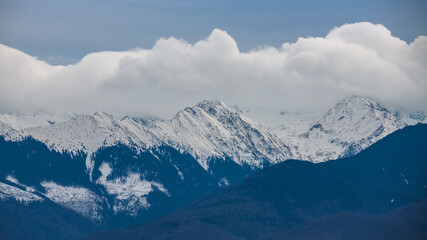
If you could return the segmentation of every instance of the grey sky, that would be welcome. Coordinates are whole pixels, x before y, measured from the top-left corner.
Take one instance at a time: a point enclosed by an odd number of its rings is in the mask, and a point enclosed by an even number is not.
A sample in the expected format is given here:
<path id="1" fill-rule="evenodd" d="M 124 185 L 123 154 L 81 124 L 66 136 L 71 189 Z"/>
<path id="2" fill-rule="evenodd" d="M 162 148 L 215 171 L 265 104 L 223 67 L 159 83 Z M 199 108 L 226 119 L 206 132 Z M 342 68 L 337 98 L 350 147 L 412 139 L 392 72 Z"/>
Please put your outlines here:
<path id="1" fill-rule="evenodd" d="M 269 1 L 242 1 L 224 0 L 214 1 L 192 0 L 170 1 L 146 0 L 38 0 L 0 0 L 0 43 L 15 48 L 53 64 L 62 64 L 75 63 L 88 53 L 107 50 L 121 51 L 136 48 L 151 48 L 159 38 L 173 36 L 193 43 L 209 35 L 214 28 L 226 30 L 237 42 L 240 50 L 247 51 L 261 45 L 267 45 L 278 47 L 285 42 L 295 42 L 298 37 L 317 36 L 325 36 L 333 27 L 348 23 L 364 21 L 383 24 L 396 36 L 411 43 L 417 35 L 427 35 L 427 1 L 417 0 L 398 1 L 394 0 L 342 0 L 320 1 L 316 0 L 302 1 L 273 0 Z"/>

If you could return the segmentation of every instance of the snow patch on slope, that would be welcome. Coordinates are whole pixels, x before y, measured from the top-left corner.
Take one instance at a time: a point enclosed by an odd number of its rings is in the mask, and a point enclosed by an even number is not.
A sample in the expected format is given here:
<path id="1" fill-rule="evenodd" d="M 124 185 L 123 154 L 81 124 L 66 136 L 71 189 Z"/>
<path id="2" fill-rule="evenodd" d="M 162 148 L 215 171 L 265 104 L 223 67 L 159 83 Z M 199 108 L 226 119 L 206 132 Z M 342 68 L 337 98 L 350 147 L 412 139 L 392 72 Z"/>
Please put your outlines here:
<path id="1" fill-rule="evenodd" d="M 11 182 L 19 185 L 19 181 L 14 177 L 10 175 L 8 175 L 5 179 Z"/>
<path id="2" fill-rule="evenodd" d="M 25 188 L 25 191 L 30 192 L 36 192 L 36 190 L 32 187 L 30 187 L 20 183 L 14 176 L 10 175 L 9 175 L 4 178 L 8 181 L 9 181 L 15 184 L 20 186 L 21 187 Z"/>
<path id="3" fill-rule="evenodd" d="M 45 195 L 51 200 L 65 207 L 75 211 L 83 216 L 93 220 L 101 220 L 102 216 L 101 215 L 102 206 L 101 208 L 102 201 L 101 198 L 92 192 L 88 189 L 80 187 L 68 186 L 62 186 L 52 182 L 43 181 L 40 185 L 44 187 L 46 191 Z"/>
<path id="4" fill-rule="evenodd" d="M 13 186 L 0 182 L 0 200 L 4 201 L 8 199 L 12 198 L 22 203 L 27 204 L 31 202 L 42 202 L 43 200 L 41 197 L 31 192 L 25 191 L 14 186 Z"/>
<path id="5" fill-rule="evenodd" d="M 148 194 L 153 191 L 158 190 L 169 196 L 168 190 L 161 184 L 157 182 L 153 181 L 149 181 L 141 179 L 140 173 L 130 173 L 126 177 L 122 177 L 113 179 L 107 179 L 110 174 L 111 174 L 112 170 L 111 166 L 107 163 L 103 162 L 99 168 L 101 174 L 100 178 L 95 182 L 104 186 L 109 194 L 116 196 L 114 201 L 115 201 L 113 208 L 115 213 L 124 212 L 132 216 L 136 216 L 139 210 L 143 208 L 147 209 L 151 206 L 147 199 Z"/>

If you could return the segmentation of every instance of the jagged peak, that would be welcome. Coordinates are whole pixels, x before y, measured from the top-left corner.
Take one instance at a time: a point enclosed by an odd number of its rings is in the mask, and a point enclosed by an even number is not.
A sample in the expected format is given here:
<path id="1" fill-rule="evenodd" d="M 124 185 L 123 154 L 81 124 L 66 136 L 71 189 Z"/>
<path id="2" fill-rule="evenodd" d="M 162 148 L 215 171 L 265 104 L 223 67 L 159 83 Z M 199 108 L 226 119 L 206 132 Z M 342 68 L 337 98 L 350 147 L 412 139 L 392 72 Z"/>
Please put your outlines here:
<path id="1" fill-rule="evenodd" d="M 346 97 L 339 100 L 332 106 L 328 109 L 322 118 L 323 118 L 335 112 L 339 113 L 354 114 L 357 112 L 368 112 L 371 114 L 376 115 L 380 114 L 392 115 L 392 113 L 387 109 L 374 100 L 370 98 L 357 95 L 352 95 L 347 97 Z"/>
<path id="2" fill-rule="evenodd" d="M 206 110 L 213 107 L 222 106 L 227 106 L 224 103 L 216 99 L 212 100 L 204 100 L 195 105 L 195 107 L 198 107 L 203 109 Z"/>
<path id="3" fill-rule="evenodd" d="M 127 115 L 123 117 L 119 120 L 122 121 L 133 121 L 133 119 L 129 116 Z"/>
<path id="4" fill-rule="evenodd" d="M 353 131 L 352 128 L 348 128 L 348 126 L 358 126 L 361 128 L 368 128 L 369 125 L 373 128 L 379 124 L 387 123 L 386 124 L 395 126 L 398 128 L 403 127 L 404 125 L 400 118 L 395 116 L 388 110 L 380 105 L 379 103 L 372 99 L 356 95 L 352 95 L 339 100 L 325 112 L 319 120 L 313 123 L 313 124 L 309 131 L 318 130 L 331 133 L 332 129 L 343 131 L 345 129 Z"/>
<path id="5" fill-rule="evenodd" d="M 368 106 L 374 103 L 376 103 L 375 101 L 366 97 L 363 97 L 359 95 L 352 95 L 345 97 L 338 100 L 337 101 L 334 105 L 334 106 L 343 105 L 352 105 L 356 104 L 361 105 L 366 105 Z"/>
<path id="6" fill-rule="evenodd" d="M 225 103 L 215 99 L 216 100 L 205 100 L 195 105 L 194 108 L 199 108 L 211 115 L 213 115 L 217 116 L 219 112 L 220 113 L 222 113 L 219 115 L 227 115 L 232 114 L 239 113 L 238 111 L 233 108 L 231 108 L 225 104 Z"/>
<path id="7" fill-rule="evenodd" d="M 361 96 L 359 95 L 352 95 L 339 100 L 338 100 L 334 106 L 336 107 L 339 106 L 344 106 L 351 107 L 356 106 L 367 107 L 371 109 L 374 109 L 382 111 L 388 111 L 387 109 L 383 107 L 376 101 L 370 98 Z"/>
<path id="8" fill-rule="evenodd" d="M 181 117 L 189 114 L 195 116 L 200 116 L 204 114 L 207 114 L 213 116 L 217 118 L 221 116 L 227 116 L 233 114 L 238 113 L 237 111 L 229 107 L 224 103 L 218 100 L 205 100 L 200 102 L 192 107 L 187 107 L 183 110 L 179 111 L 175 116 L 174 118 L 179 118 Z"/>
<path id="9" fill-rule="evenodd" d="M 98 111 L 93 114 L 93 115 L 98 117 L 103 118 L 113 119 L 115 118 L 111 115 L 104 112 Z"/>

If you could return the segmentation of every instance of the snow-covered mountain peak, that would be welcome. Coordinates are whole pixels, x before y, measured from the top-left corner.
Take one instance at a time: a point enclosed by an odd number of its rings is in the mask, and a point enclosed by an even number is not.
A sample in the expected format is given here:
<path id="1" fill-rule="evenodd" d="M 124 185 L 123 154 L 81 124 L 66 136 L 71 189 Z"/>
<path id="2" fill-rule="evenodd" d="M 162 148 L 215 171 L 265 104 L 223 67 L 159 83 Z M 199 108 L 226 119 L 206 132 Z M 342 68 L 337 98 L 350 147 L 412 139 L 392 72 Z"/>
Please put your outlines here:
<path id="1" fill-rule="evenodd" d="M 380 139 L 393 132 L 405 126 L 404 122 L 374 100 L 368 98 L 357 96 L 350 96 L 337 102 L 324 113 L 320 119 L 316 121 L 304 132 L 291 139 L 285 139 L 284 142 L 292 146 L 296 146 L 301 159 L 307 159 L 318 162 L 330 159 L 334 159 L 358 153 Z"/>
<path id="2" fill-rule="evenodd" d="M 204 100 L 195 105 L 195 107 L 198 107 L 206 111 L 210 111 L 208 110 L 220 106 L 226 107 L 226 105 L 222 102 L 216 99 L 214 100 Z"/>
<path id="3" fill-rule="evenodd" d="M 204 101 L 192 107 L 189 107 L 179 112 L 170 120 L 162 122 L 158 121 L 149 128 L 151 133 L 163 142 L 185 151 L 194 156 L 205 169 L 208 169 L 209 158 L 213 157 L 220 158 L 230 157 L 234 161 L 239 164 L 248 164 L 255 167 L 260 167 L 265 159 L 270 162 L 277 162 L 285 160 L 291 157 L 287 147 L 280 142 L 277 137 L 261 126 L 232 109 L 223 103 L 218 101 Z"/>
<path id="4" fill-rule="evenodd" d="M 181 111 L 176 114 L 175 118 L 178 118 L 184 115 L 191 114 L 195 116 L 202 116 L 203 114 L 207 114 L 215 118 L 218 118 L 222 116 L 229 116 L 237 113 L 237 111 L 229 107 L 224 103 L 218 100 L 205 100 L 201 102 L 192 107 L 186 107 L 185 109 Z"/>
<path id="5" fill-rule="evenodd" d="M 100 111 L 96 112 L 92 115 L 100 119 L 113 119 L 115 118 L 111 115 L 104 112 L 98 112 Z"/>
<path id="6" fill-rule="evenodd" d="M 352 97 L 345 98 L 339 101 L 333 106 L 327 110 L 320 120 L 319 120 L 310 128 L 309 132 L 314 131 L 333 132 L 340 133 L 341 138 L 345 137 L 348 140 L 356 140 L 366 134 L 376 130 L 380 127 L 384 127 L 388 134 L 395 130 L 400 128 L 405 125 L 402 121 L 395 116 L 389 111 L 378 103 L 371 99 L 358 96 L 350 96 Z M 343 133 L 349 133 L 344 136 Z"/>
<path id="7" fill-rule="evenodd" d="M 388 117 L 384 115 L 392 114 L 388 110 L 375 101 L 371 99 L 355 95 L 339 100 L 336 104 L 327 111 L 326 114 L 332 114 L 332 112 L 339 113 L 346 115 L 360 115 L 361 112 L 365 113 L 369 112 L 372 115 L 374 115 L 379 118 L 384 117 Z"/>
<path id="8" fill-rule="evenodd" d="M 236 119 L 240 119 L 244 116 L 235 110 L 229 107 L 224 103 L 217 100 L 209 101 L 205 100 L 192 107 L 188 107 L 181 111 L 176 114 L 170 121 L 175 122 L 191 121 L 195 122 L 199 122 L 202 124 L 209 122 L 212 124 L 232 124 Z M 253 123 L 255 123 L 251 120 L 247 118 L 244 119 Z M 213 123 L 217 121 L 219 123 Z"/>
<path id="9" fill-rule="evenodd" d="M 209 101 L 205 100 L 194 107 L 192 108 L 201 108 L 204 112 L 213 117 L 217 119 L 224 124 L 227 125 L 232 123 L 238 119 L 249 123 L 252 125 L 257 125 L 257 127 L 261 127 L 260 124 L 259 124 L 245 116 L 236 107 L 230 107 L 228 106 L 224 103 L 217 100 Z"/>

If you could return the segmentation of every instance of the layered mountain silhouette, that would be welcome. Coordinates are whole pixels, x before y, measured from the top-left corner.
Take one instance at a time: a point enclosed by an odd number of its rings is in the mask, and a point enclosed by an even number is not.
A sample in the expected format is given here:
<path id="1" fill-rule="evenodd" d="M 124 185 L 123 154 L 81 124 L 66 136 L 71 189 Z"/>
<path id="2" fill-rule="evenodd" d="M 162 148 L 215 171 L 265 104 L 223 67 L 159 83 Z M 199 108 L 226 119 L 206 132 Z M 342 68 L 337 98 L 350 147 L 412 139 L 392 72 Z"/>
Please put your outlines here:
<path id="1" fill-rule="evenodd" d="M 304 161 L 287 161 L 268 168 L 247 178 L 241 183 L 213 194 L 187 207 L 154 221 L 130 229 L 99 233 L 85 239 L 424 239 L 427 235 L 427 125 L 417 125 L 400 130 L 390 135 L 353 157 L 316 164 Z"/>

